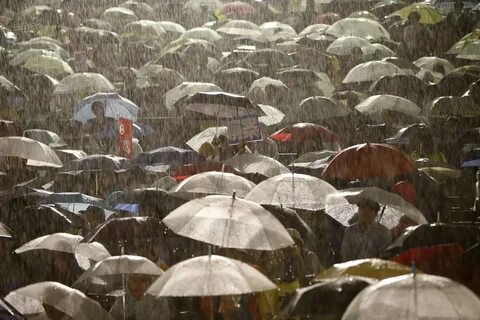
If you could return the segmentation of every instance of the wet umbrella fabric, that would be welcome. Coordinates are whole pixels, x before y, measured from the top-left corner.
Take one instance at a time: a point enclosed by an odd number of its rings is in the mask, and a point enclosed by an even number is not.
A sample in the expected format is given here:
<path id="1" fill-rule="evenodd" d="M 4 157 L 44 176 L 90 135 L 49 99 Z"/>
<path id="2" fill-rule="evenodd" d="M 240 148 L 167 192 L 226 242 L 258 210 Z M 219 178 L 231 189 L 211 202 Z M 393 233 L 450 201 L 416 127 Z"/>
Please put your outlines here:
<path id="1" fill-rule="evenodd" d="M 252 267 L 242 262 L 224 257 L 213 255 L 197 257 L 187 260 L 173 266 L 161 277 L 151 285 L 146 294 L 158 297 L 182 297 L 205 296 L 238 295 L 277 289 L 276 286 L 262 274 Z"/>
<path id="2" fill-rule="evenodd" d="M 199 152 L 201 146 L 206 142 L 212 143 L 214 139 L 219 137 L 221 135 L 225 135 L 228 139 L 228 128 L 224 126 L 222 127 L 212 127 L 208 128 L 196 135 L 186 142 L 186 145 L 198 152 Z"/>
<path id="3" fill-rule="evenodd" d="M 88 207 L 93 206 L 107 210 L 110 209 L 108 205 L 105 200 L 80 193 L 74 192 L 66 192 L 62 193 L 53 193 L 46 197 L 43 201 L 43 203 L 53 204 L 57 204 L 65 209 L 75 213 L 79 213 L 79 212 L 87 209 Z"/>
<path id="4" fill-rule="evenodd" d="M 94 94 L 100 92 L 113 92 L 116 88 L 103 75 L 96 73 L 76 73 L 62 79 L 55 88 L 53 94 L 56 95 L 72 95 L 76 97 L 84 98 L 86 96 Z"/>
<path id="5" fill-rule="evenodd" d="M 59 54 L 54 51 L 42 49 L 29 49 L 18 54 L 10 61 L 10 65 L 15 66 L 21 65 L 25 64 L 28 60 L 34 57 L 41 56 L 49 56 L 58 58 L 62 58 Z"/>
<path id="6" fill-rule="evenodd" d="M 42 143 L 32 139 L 23 137 L 15 137 L 4 137 L 0 138 L 0 155 L 7 157 L 15 157 L 27 160 L 27 165 L 38 166 L 44 166 L 60 168 L 63 164 L 53 149 Z"/>
<path id="7" fill-rule="evenodd" d="M 215 84 L 211 83 L 195 82 L 184 82 L 176 87 L 168 91 L 165 95 L 165 105 L 168 110 L 173 110 L 175 103 L 183 98 L 195 93 L 202 92 L 220 92 L 223 90 Z"/>
<path id="8" fill-rule="evenodd" d="M 356 110 L 362 113 L 367 114 L 375 118 L 377 118 L 387 111 L 391 111 L 407 115 L 415 118 L 421 114 L 422 110 L 416 104 L 404 98 L 396 96 L 390 95 L 376 95 L 368 98 L 363 101 L 354 107 Z"/>
<path id="9" fill-rule="evenodd" d="M 74 73 L 72 69 L 67 63 L 60 59 L 56 57 L 52 56 L 42 56 L 38 56 L 32 57 L 26 61 L 26 63 L 22 66 L 26 69 L 36 73 L 48 75 L 52 77 L 57 79 L 61 79 L 65 77 Z"/>
<path id="10" fill-rule="evenodd" d="M 362 63 L 354 67 L 349 71 L 345 77 L 342 82 L 345 84 L 375 81 L 379 79 L 383 76 L 403 75 L 405 73 L 400 68 L 393 64 L 388 62 L 375 61 L 368 62 Z"/>
<path id="11" fill-rule="evenodd" d="M 391 14 L 390 17 L 394 16 L 398 16 L 403 19 L 406 20 L 411 13 L 415 12 L 420 15 L 420 24 L 435 24 L 440 22 L 444 19 L 438 10 L 428 5 L 419 3 L 415 3 L 405 7 Z"/>
<path id="12" fill-rule="evenodd" d="M 241 172 L 247 174 L 253 174 L 258 173 L 270 178 L 282 174 L 288 173 L 291 171 L 281 163 L 273 158 L 268 157 L 255 153 L 251 154 L 239 154 L 225 161 L 225 163 L 235 168 Z"/>
<path id="13" fill-rule="evenodd" d="M 5 239 L 5 238 L 9 239 L 12 238 L 12 231 L 4 224 L 0 222 L 0 239 Z"/>
<path id="14" fill-rule="evenodd" d="M 56 233 L 54 234 L 48 235 L 37 238 L 26 243 L 20 247 L 15 250 L 15 253 L 22 253 L 27 251 L 36 250 L 46 250 L 57 251 L 61 252 L 74 253 L 76 248 L 80 242 L 84 237 L 63 233 Z"/>
<path id="15" fill-rule="evenodd" d="M 69 163 L 69 169 L 79 171 L 79 170 L 96 171 L 109 171 L 122 170 L 131 168 L 131 162 L 127 158 L 119 157 L 111 155 L 100 155 L 90 155 L 86 157 L 80 159 L 74 160 Z"/>
<path id="16" fill-rule="evenodd" d="M 470 290 L 458 283 L 446 278 L 426 274 L 424 275 L 407 275 L 381 281 L 365 289 L 353 300 L 343 316 L 342 320 L 357 319 L 355 320 L 371 319 L 379 314 L 386 318 L 398 317 L 403 318 L 413 317 L 421 319 L 477 319 L 480 312 L 480 299 Z M 390 303 L 395 300 L 394 304 Z"/>
<path id="17" fill-rule="evenodd" d="M 136 157 L 133 161 L 135 163 L 141 165 L 167 164 L 168 165 L 173 164 L 173 165 L 193 163 L 203 161 L 205 160 L 200 156 L 195 151 L 191 150 L 174 147 L 164 147 L 152 150 L 141 154 Z"/>
<path id="18" fill-rule="evenodd" d="M 193 198 L 205 195 L 231 195 L 235 192 L 238 197 L 243 198 L 255 187 L 254 183 L 240 176 L 231 173 L 211 171 L 197 174 L 184 180 L 170 191 L 173 192 L 181 197 Z"/>
<path id="19" fill-rule="evenodd" d="M 136 120 L 138 112 L 141 109 L 131 101 L 115 93 L 97 93 L 97 94 L 87 97 L 78 104 L 75 109 L 74 120 L 84 123 L 96 117 L 92 110 L 92 105 L 96 102 L 101 102 L 105 108 L 105 117 L 117 119 L 121 117 L 129 119 Z"/>
<path id="20" fill-rule="evenodd" d="M 52 148 L 60 148 L 65 147 L 68 145 L 67 144 L 59 135 L 54 132 L 46 130 L 40 129 L 29 129 L 24 131 L 24 135 L 25 137 L 33 139 L 43 143 L 47 145 Z"/>
<path id="21" fill-rule="evenodd" d="M 287 231 L 275 217 L 262 207 L 254 203 L 231 196 L 207 196 L 207 197 L 190 201 L 170 213 L 163 221 L 169 228 L 177 234 L 221 247 L 258 250 L 274 250 L 290 246 L 294 243 Z"/>
<path id="22" fill-rule="evenodd" d="M 328 183 L 320 179 L 311 176 L 300 174 L 287 173 L 273 177 L 262 182 L 252 189 L 245 199 L 263 205 L 272 205 L 283 206 L 296 209 L 313 210 L 321 210 L 325 208 L 326 200 L 328 194 L 335 193 L 336 189 Z"/>
<path id="23" fill-rule="evenodd" d="M 337 37 L 346 36 L 355 36 L 364 38 L 369 39 L 374 39 L 378 40 L 383 39 L 390 39 L 390 35 L 386 29 L 379 23 L 375 21 L 369 19 L 363 18 L 346 18 L 336 22 L 327 29 L 326 33 Z"/>
<path id="24" fill-rule="evenodd" d="M 376 178 L 385 178 L 398 176 L 407 173 L 413 173 L 417 171 L 414 161 L 405 154 L 396 148 L 392 146 L 384 144 L 366 143 L 368 144 L 361 144 L 350 147 L 343 150 L 331 160 L 329 164 L 325 169 L 322 176 L 327 179 L 333 178 L 351 181 L 357 179 Z"/>
<path id="25" fill-rule="evenodd" d="M 108 313 L 95 301 L 89 298 L 79 291 L 66 286 L 57 282 L 40 282 L 16 290 L 9 293 L 4 299 L 21 313 L 26 316 L 31 315 L 38 314 L 45 311 L 41 304 L 46 304 L 62 312 L 66 315 L 76 320 L 107 319 L 112 319 Z"/>

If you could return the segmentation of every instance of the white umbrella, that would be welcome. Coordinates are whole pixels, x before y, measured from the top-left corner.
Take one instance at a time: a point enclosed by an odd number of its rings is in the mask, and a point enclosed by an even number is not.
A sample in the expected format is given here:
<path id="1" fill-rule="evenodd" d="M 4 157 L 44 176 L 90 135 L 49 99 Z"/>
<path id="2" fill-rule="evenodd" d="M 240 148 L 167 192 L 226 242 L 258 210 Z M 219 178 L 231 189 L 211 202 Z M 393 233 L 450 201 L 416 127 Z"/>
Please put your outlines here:
<path id="1" fill-rule="evenodd" d="M 170 268 L 166 273 L 151 285 L 146 293 L 158 297 L 179 297 L 237 295 L 277 289 L 277 287 L 261 273 L 252 267 L 242 262 L 220 256 L 212 255 L 196 257 L 179 263 Z"/>
<path id="2" fill-rule="evenodd" d="M 99 320 L 108 319 L 112 319 L 110 315 L 101 307 L 99 303 L 89 298 L 81 292 L 57 282 L 39 282 L 21 288 L 11 292 L 5 297 L 6 301 L 24 316 L 32 316 L 37 315 L 45 311 L 42 304 L 48 305 L 60 311 L 69 317 L 76 320 L 90 320 L 94 319 Z"/>
<path id="3" fill-rule="evenodd" d="M 42 166 L 55 167 L 59 168 L 64 166 L 53 149 L 42 143 L 32 139 L 21 137 L 9 136 L 11 137 L 4 137 L 0 138 L 0 156 L 7 157 L 15 157 L 25 159 L 27 160 L 27 165 L 36 166 Z"/>
<path id="4" fill-rule="evenodd" d="M 217 29 L 217 32 L 232 36 L 247 37 L 255 39 L 264 39 L 262 31 L 257 25 L 252 22 L 244 20 L 231 20 Z"/>
<path id="5" fill-rule="evenodd" d="M 346 84 L 347 83 L 355 83 L 364 82 L 375 81 L 384 76 L 403 75 L 404 73 L 400 68 L 393 64 L 388 62 L 380 61 L 372 61 L 359 64 L 350 70 L 345 77 L 342 82 Z"/>
<path id="6" fill-rule="evenodd" d="M 182 34 L 186 32 L 186 29 L 181 25 L 177 23 L 170 21 L 160 21 L 156 22 L 161 26 L 168 32 L 180 34 Z"/>
<path id="7" fill-rule="evenodd" d="M 180 235 L 221 247 L 258 250 L 274 250 L 290 246 L 294 243 L 287 231 L 274 216 L 261 206 L 252 202 L 240 199 L 234 196 L 207 196 L 207 197 L 190 201 L 170 213 L 163 221 L 172 231 Z"/>
<path id="8" fill-rule="evenodd" d="M 271 41 L 276 41 L 280 39 L 288 40 L 293 38 L 297 36 L 295 29 L 291 26 L 287 24 L 275 21 L 270 22 L 266 22 L 259 26 L 265 36 Z"/>
<path id="9" fill-rule="evenodd" d="M 288 173 L 273 177 L 264 181 L 259 184 L 249 193 L 245 199 L 263 205 L 271 205 L 282 206 L 300 209 L 311 210 L 321 210 L 325 208 L 326 200 L 328 195 L 336 192 L 336 189 L 327 182 L 309 175 Z"/>
<path id="10" fill-rule="evenodd" d="M 29 129 L 24 131 L 24 136 L 28 138 L 30 138 L 43 143 L 49 146 L 49 147 L 56 148 L 65 147 L 68 145 L 67 144 L 59 135 L 54 132 L 46 130 L 40 129 Z"/>
<path id="11" fill-rule="evenodd" d="M 308 26 L 299 33 L 299 36 L 306 36 L 312 34 L 322 34 L 331 26 L 327 24 L 314 24 L 309 26 Z"/>
<path id="12" fill-rule="evenodd" d="M 350 219 L 356 214 L 357 206 L 349 203 L 356 203 L 364 198 L 378 203 L 384 206 L 377 215 L 378 222 L 389 228 L 395 227 L 402 216 L 406 216 L 412 220 L 419 224 L 426 224 L 427 221 L 421 212 L 399 195 L 374 187 L 368 187 L 364 188 L 353 188 L 340 190 L 336 193 L 332 193 L 327 198 L 327 206 L 326 213 L 344 225 L 348 226 Z"/>
<path id="13" fill-rule="evenodd" d="M 187 96 L 193 94 L 200 92 L 221 92 L 222 90 L 220 87 L 213 83 L 197 82 L 184 82 L 168 91 L 165 95 L 165 105 L 168 110 L 174 110 L 174 104 L 178 101 Z"/>
<path id="14" fill-rule="evenodd" d="M 395 52 L 386 46 L 382 44 L 376 43 L 366 46 L 361 48 L 361 49 L 363 53 L 364 59 L 372 60 L 376 60 L 381 59 L 393 57 L 395 56 Z"/>
<path id="15" fill-rule="evenodd" d="M 114 26 L 118 27 L 122 27 L 134 21 L 138 20 L 138 18 L 132 10 L 126 8 L 120 7 L 113 7 L 105 10 L 102 15 L 101 18 L 109 23 Z"/>
<path id="16" fill-rule="evenodd" d="M 346 18 L 341 20 L 334 23 L 331 27 L 326 30 L 326 33 L 332 35 L 336 37 L 349 36 L 355 36 L 364 38 L 369 39 L 377 40 L 384 39 L 390 39 L 390 35 L 386 29 L 378 22 L 370 19 L 364 18 Z"/>
<path id="17" fill-rule="evenodd" d="M 245 154 L 239 154 L 225 161 L 225 164 L 229 165 L 240 171 L 240 172 L 248 174 L 253 173 L 259 173 L 265 176 L 270 178 L 281 174 L 290 173 L 290 170 L 280 162 L 272 158 L 255 153 L 251 154 L 247 153 Z"/>
<path id="18" fill-rule="evenodd" d="M 404 114 L 413 117 L 418 117 L 423 110 L 414 103 L 409 100 L 402 97 L 391 95 L 384 94 L 386 95 L 375 95 L 368 98 L 359 103 L 355 108 L 358 111 L 378 119 L 384 111 L 391 111 Z"/>
<path id="19" fill-rule="evenodd" d="M 433 320 L 437 319 L 448 320 L 469 320 L 478 319 L 480 312 L 480 300 L 474 293 L 464 286 L 447 278 L 433 275 L 418 274 L 416 275 L 407 275 L 386 279 L 368 287 L 355 297 L 342 317 L 343 320 L 355 320 L 378 319 L 380 314 L 382 319 L 412 319 Z"/>
<path id="20" fill-rule="evenodd" d="M 277 124 L 281 122 L 285 116 L 285 114 L 276 108 L 268 105 L 261 104 L 257 105 L 259 106 L 266 115 L 267 116 L 262 116 L 258 118 L 259 122 L 264 124 L 266 126 L 271 126 Z"/>
<path id="21" fill-rule="evenodd" d="M 3 238 L 12 238 L 12 234 L 11 236 L 12 231 L 4 224 L 0 222 L 0 239 Z"/>
<path id="22" fill-rule="evenodd" d="M 413 62 L 414 65 L 422 69 L 426 69 L 433 72 L 436 67 L 438 66 L 443 67 L 444 71 L 443 74 L 451 73 L 454 69 L 455 71 L 455 66 L 450 62 L 448 60 L 437 57 L 423 57 Z"/>
<path id="23" fill-rule="evenodd" d="M 82 100 L 75 108 L 75 113 L 72 119 L 85 123 L 89 120 L 96 118 L 95 114 L 92 111 L 92 105 L 96 102 L 101 102 L 104 106 L 104 113 L 105 117 L 117 119 L 121 117 L 133 120 L 137 120 L 137 115 L 140 108 L 133 102 L 115 93 L 98 93 Z"/>
<path id="24" fill-rule="evenodd" d="M 212 143 L 215 137 L 219 137 L 217 136 L 222 135 L 228 137 L 228 128 L 226 127 L 211 127 L 209 128 L 208 128 L 196 135 L 186 142 L 186 144 L 194 150 L 198 152 L 203 144 L 203 143 L 207 142 Z"/>
<path id="25" fill-rule="evenodd" d="M 345 36 L 339 38 L 334 41 L 327 47 L 326 52 L 332 54 L 342 56 L 347 55 L 351 55 L 354 48 L 359 48 L 359 49 L 363 47 L 370 46 L 370 42 L 364 38 L 359 37 L 355 36 Z"/>
<path id="26" fill-rule="evenodd" d="M 188 30 L 180 36 L 179 40 L 193 39 L 197 39 L 204 40 L 210 42 L 214 42 L 222 39 L 222 35 L 221 37 L 216 31 L 209 28 L 202 27 L 199 27 Z"/>
<path id="27" fill-rule="evenodd" d="M 206 7 L 210 10 L 208 11 L 213 11 L 221 7 L 222 6 L 222 2 L 218 0 L 189 0 L 183 5 L 184 9 L 193 10 L 191 11 L 196 11 L 197 13 L 201 11 L 202 7 Z"/>
<path id="28" fill-rule="evenodd" d="M 96 73 L 77 73 L 66 77 L 61 80 L 56 86 L 53 93 L 55 95 L 72 95 L 77 96 L 82 98 L 88 95 L 94 94 L 98 92 L 114 92 L 115 88 L 103 75 Z"/>
<path id="29" fill-rule="evenodd" d="M 194 175 L 184 180 L 170 191 L 180 195 L 183 195 L 188 198 L 192 198 L 200 196 L 216 194 L 217 195 L 232 195 L 235 191 L 237 196 L 243 198 L 252 190 L 255 184 L 247 179 L 237 175 L 230 173 L 212 171 L 208 172 L 205 172 Z"/>
<path id="30" fill-rule="evenodd" d="M 70 253 L 74 253 L 78 245 L 83 238 L 84 237 L 65 233 L 56 233 L 54 234 L 46 235 L 32 240 L 26 243 L 20 247 L 15 250 L 17 254 L 33 250 L 47 250 L 63 252 Z"/>
<path id="31" fill-rule="evenodd" d="M 30 58 L 38 56 L 48 56 L 55 57 L 61 59 L 61 56 L 56 52 L 48 50 L 42 49 L 29 49 L 18 54 L 10 61 L 10 65 L 15 66 L 21 65 L 27 62 Z"/>
<path id="32" fill-rule="evenodd" d="M 480 60 L 480 40 L 473 40 L 475 41 L 467 42 L 466 44 L 460 51 L 456 58 L 458 59 L 473 60 Z"/>

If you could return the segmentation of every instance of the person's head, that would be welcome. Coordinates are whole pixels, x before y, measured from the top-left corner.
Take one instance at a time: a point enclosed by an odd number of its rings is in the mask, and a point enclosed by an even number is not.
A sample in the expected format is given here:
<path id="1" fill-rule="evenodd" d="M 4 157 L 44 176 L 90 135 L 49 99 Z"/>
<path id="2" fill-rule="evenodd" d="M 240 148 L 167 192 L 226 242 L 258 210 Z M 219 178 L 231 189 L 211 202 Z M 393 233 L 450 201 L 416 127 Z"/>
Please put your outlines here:
<path id="1" fill-rule="evenodd" d="M 85 221 L 85 225 L 88 230 L 91 230 L 105 221 L 105 215 L 103 209 L 94 206 L 90 206 L 84 211 L 82 211 Z"/>
<path id="2" fill-rule="evenodd" d="M 228 148 L 229 146 L 229 142 L 228 138 L 224 135 L 219 135 L 218 138 L 218 142 L 220 147 L 224 148 Z"/>
<path id="3" fill-rule="evenodd" d="M 135 299 L 140 300 L 143 296 L 153 281 L 153 279 L 151 276 L 142 274 L 130 274 L 128 277 L 127 285 L 130 293 Z"/>
<path id="4" fill-rule="evenodd" d="M 415 12 L 411 12 L 408 16 L 408 21 L 413 24 L 419 24 L 421 17 L 419 13 Z"/>
<path id="5" fill-rule="evenodd" d="M 379 210 L 380 210 L 380 206 L 378 203 L 368 199 L 362 199 L 357 203 L 358 209 L 357 217 L 359 223 L 370 225 L 376 218 Z"/>
<path id="6" fill-rule="evenodd" d="M 95 101 L 94 103 L 93 101 L 91 108 L 93 113 L 97 119 L 101 120 L 105 118 L 105 108 L 104 104 L 100 101 Z"/>

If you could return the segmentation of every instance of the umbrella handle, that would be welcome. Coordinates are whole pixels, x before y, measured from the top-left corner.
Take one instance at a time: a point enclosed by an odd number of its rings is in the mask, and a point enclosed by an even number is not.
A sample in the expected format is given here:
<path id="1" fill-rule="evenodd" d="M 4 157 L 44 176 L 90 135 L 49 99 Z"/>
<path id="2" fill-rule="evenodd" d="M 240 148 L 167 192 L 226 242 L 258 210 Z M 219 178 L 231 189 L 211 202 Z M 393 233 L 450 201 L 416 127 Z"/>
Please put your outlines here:
<path id="1" fill-rule="evenodd" d="M 382 209 L 382 211 L 378 219 L 379 224 L 384 214 L 386 209 L 386 205 L 384 205 Z"/>

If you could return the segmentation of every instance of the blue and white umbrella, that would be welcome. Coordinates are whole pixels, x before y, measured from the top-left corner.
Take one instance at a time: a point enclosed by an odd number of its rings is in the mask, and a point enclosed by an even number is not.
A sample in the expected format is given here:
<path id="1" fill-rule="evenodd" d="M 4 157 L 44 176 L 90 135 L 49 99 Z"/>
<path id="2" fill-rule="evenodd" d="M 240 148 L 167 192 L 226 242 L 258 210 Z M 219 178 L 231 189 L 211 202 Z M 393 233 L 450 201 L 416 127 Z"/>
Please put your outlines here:
<path id="1" fill-rule="evenodd" d="M 105 117 L 117 119 L 123 117 L 134 120 L 136 120 L 138 112 L 140 109 L 135 103 L 115 93 L 98 93 L 82 100 L 76 107 L 73 119 L 85 123 L 89 120 L 96 118 L 95 114 L 92 111 L 92 104 L 97 101 L 103 102 L 105 106 Z"/>

